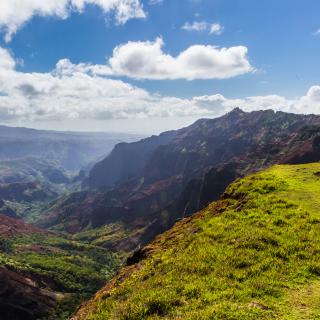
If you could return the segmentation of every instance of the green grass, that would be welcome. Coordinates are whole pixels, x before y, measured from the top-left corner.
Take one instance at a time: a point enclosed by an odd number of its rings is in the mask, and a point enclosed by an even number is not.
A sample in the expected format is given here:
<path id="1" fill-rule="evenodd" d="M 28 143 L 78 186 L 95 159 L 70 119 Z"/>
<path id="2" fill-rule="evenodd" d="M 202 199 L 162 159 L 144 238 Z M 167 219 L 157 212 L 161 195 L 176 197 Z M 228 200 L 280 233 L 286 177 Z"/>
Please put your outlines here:
<path id="1" fill-rule="evenodd" d="M 281 319 L 285 320 L 302 319 L 320 319 L 320 178 L 317 174 L 320 170 L 320 164 L 292 166 L 277 166 L 265 171 L 237 181 L 228 188 L 222 200 L 212 204 L 199 215 L 189 220 L 179 222 L 174 228 L 156 240 L 150 247 L 153 253 L 137 267 L 131 275 L 94 299 L 79 314 L 79 319 L 101 320 L 112 319 L 122 320 L 157 319 L 221 319 L 232 320 Z"/>
<path id="2" fill-rule="evenodd" d="M 92 229 L 80 232 L 74 235 L 73 238 L 76 240 L 90 244 L 103 247 L 105 245 L 112 242 L 115 242 L 124 238 L 129 235 L 129 232 L 125 229 L 124 225 L 119 223 L 109 224 L 96 229 Z"/>

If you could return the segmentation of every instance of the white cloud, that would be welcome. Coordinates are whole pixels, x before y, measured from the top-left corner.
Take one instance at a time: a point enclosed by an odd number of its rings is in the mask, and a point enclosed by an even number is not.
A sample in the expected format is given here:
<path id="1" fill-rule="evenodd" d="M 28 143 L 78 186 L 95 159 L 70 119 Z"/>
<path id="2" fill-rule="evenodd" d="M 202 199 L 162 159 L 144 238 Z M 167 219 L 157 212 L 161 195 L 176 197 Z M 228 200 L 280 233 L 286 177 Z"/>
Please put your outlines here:
<path id="1" fill-rule="evenodd" d="M 313 34 L 315 36 L 319 36 L 320 34 L 320 29 L 316 30 Z"/>
<path id="2" fill-rule="evenodd" d="M 182 27 L 183 30 L 192 31 L 202 31 L 207 30 L 207 28 L 208 26 L 206 22 L 194 22 L 192 23 L 186 22 Z"/>
<path id="3" fill-rule="evenodd" d="M 72 11 L 82 12 L 87 4 L 90 4 L 98 6 L 106 13 L 113 12 L 117 23 L 122 24 L 126 23 L 129 19 L 136 18 L 143 18 L 146 16 L 141 3 L 140 0 L 0 0 L 0 28 L 5 34 L 5 40 L 10 41 L 11 37 L 17 32 L 19 28 L 34 16 L 54 16 L 63 19 L 67 18 Z"/>
<path id="4" fill-rule="evenodd" d="M 225 28 L 218 23 L 214 23 L 216 24 L 212 24 L 210 27 L 210 34 L 215 34 L 220 35 L 223 31 L 224 29 Z"/>
<path id="5" fill-rule="evenodd" d="M 304 97 L 293 99 L 289 99 L 276 95 L 247 97 L 243 99 L 229 99 L 219 94 L 194 97 L 190 99 L 185 99 L 152 94 L 145 90 L 119 80 L 109 79 L 104 76 L 94 75 L 91 69 L 97 67 L 83 64 L 75 65 L 68 60 L 62 60 L 57 63 L 57 67 L 50 73 L 28 73 L 20 72 L 15 69 L 15 61 L 7 50 L 0 48 L 0 119 L 2 123 L 10 121 L 16 123 L 20 120 L 24 123 L 54 121 L 81 121 L 119 119 L 147 119 L 159 118 L 170 119 L 174 118 L 181 119 L 189 117 L 197 118 L 206 117 L 215 117 L 221 115 L 237 106 L 249 111 L 263 109 L 270 109 L 301 113 L 320 113 L 320 85 L 311 87 Z"/>
<path id="6" fill-rule="evenodd" d="M 58 62 L 56 69 L 49 73 L 27 73 L 16 71 L 14 61 L 7 50 L 1 48 L 0 53 L 1 64 L 0 81 L 0 118 L 1 122 L 10 120 L 37 121 L 48 121 L 72 119 L 96 119 L 100 120 L 115 119 L 135 119 L 151 117 L 163 117 L 197 115 L 205 115 L 205 111 L 197 108 L 185 100 L 172 97 L 163 97 L 151 94 L 144 90 L 119 80 L 115 80 L 93 75 L 87 69 L 87 65 L 73 65 L 70 61 L 65 59 Z"/>
<path id="7" fill-rule="evenodd" d="M 210 23 L 203 21 L 201 21 L 199 22 L 196 21 L 192 23 L 186 22 L 182 27 L 182 29 L 188 31 L 195 31 L 199 32 L 204 31 L 208 31 L 210 35 L 211 34 L 219 35 L 223 33 L 224 27 L 219 23 Z"/>
<path id="8" fill-rule="evenodd" d="M 194 45 L 181 52 L 178 56 L 171 56 L 163 51 L 164 42 L 161 38 L 157 38 L 154 42 L 149 41 L 143 42 L 132 42 L 116 47 L 113 52 L 113 56 L 109 59 L 107 67 L 104 71 L 108 74 L 112 73 L 114 75 L 131 77 L 137 79 L 155 79 L 159 80 L 170 79 L 185 79 L 189 80 L 200 79 L 225 79 L 248 73 L 253 71 L 247 56 L 248 49 L 243 46 L 224 48 L 208 45 Z"/>
<path id="9" fill-rule="evenodd" d="M 185 50 L 175 57 L 167 54 L 162 50 L 164 43 L 161 38 L 157 38 L 154 42 L 150 41 L 142 42 L 131 42 L 118 46 L 114 49 L 112 57 L 108 59 L 107 63 L 104 65 L 81 64 L 75 65 L 66 59 L 60 60 L 55 70 L 62 74 L 68 74 L 76 72 L 84 72 L 100 76 L 125 76 L 137 79 L 172 80 L 177 79 L 185 79 L 189 80 L 202 79 L 224 79 L 255 71 L 254 70 L 247 58 L 247 48 L 243 46 L 239 46 L 227 48 L 222 48 L 214 46 L 194 45 Z"/>
<path id="10" fill-rule="evenodd" d="M 165 1 L 163 0 L 149 0 L 149 5 L 158 5 L 163 3 Z"/>
<path id="11" fill-rule="evenodd" d="M 3 72 L 7 70 L 11 70 L 14 69 L 16 64 L 15 61 L 8 51 L 0 47 L 0 72 Z"/>
<path id="12" fill-rule="evenodd" d="M 309 90 L 307 94 L 303 99 L 307 101 L 319 102 L 320 104 L 320 87 L 318 86 L 312 86 Z"/>
<path id="13" fill-rule="evenodd" d="M 208 96 L 202 96 L 193 98 L 197 105 L 212 111 L 216 116 L 232 110 L 235 107 L 239 107 L 245 111 L 263 110 L 270 109 L 277 111 L 289 112 L 301 114 L 307 114 L 309 113 L 320 114 L 320 85 L 318 85 L 310 88 L 305 96 L 294 99 L 288 99 L 282 96 L 276 95 L 256 96 L 252 96 L 242 99 L 228 99 L 219 94 Z"/>

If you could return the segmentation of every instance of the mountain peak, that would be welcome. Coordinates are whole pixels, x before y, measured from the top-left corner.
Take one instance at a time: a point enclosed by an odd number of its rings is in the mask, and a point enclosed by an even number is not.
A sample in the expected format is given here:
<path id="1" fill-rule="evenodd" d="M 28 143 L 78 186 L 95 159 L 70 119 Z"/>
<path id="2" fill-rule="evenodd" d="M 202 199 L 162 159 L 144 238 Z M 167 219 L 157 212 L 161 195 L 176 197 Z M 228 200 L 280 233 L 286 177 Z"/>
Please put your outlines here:
<path id="1" fill-rule="evenodd" d="M 236 115 L 241 115 L 246 113 L 239 107 L 235 107 L 235 108 L 227 114 L 231 115 L 229 114 Z"/>

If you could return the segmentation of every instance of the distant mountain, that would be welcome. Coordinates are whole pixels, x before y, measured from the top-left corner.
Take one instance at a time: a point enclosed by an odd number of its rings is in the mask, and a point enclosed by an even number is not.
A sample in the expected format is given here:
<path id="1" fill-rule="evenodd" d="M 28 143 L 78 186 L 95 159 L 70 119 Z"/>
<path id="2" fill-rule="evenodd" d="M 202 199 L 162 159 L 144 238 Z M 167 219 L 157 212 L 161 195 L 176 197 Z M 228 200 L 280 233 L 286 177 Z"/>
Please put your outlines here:
<path id="1" fill-rule="evenodd" d="M 27 220 L 32 220 L 31 215 L 39 212 L 42 205 L 55 199 L 59 196 L 69 191 L 76 190 L 79 185 L 73 181 L 73 175 L 59 166 L 56 162 L 38 158 L 22 158 L 20 159 L 4 160 L 0 161 L 0 213 L 10 216 L 20 216 Z"/>
<path id="2" fill-rule="evenodd" d="M 10 127 L 4 126 L 0 126 L 0 160 L 20 159 L 27 157 L 39 158 L 51 161 L 55 161 L 63 168 L 69 170 L 79 170 L 94 161 L 98 161 L 101 157 L 105 156 L 113 149 L 114 145 L 120 142 L 130 142 L 138 140 L 141 136 L 131 134 L 113 133 L 95 133 L 67 132 L 49 131 Z"/>
<path id="3" fill-rule="evenodd" d="M 103 160 L 95 165 L 90 172 L 88 182 L 89 188 L 102 187 L 113 187 L 113 185 L 136 175 L 139 171 L 143 169 L 152 154 L 159 146 L 168 144 L 175 136 L 175 131 L 166 132 L 158 136 L 154 136 L 132 143 L 123 143 L 117 144 L 111 154 Z"/>
<path id="4" fill-rule="evenodd" d="M 319 212 L 320 186 L 320 163 L 299 165 L 279 165 L 237 181 L 230 185 L 220 200 L 211 204 L 200 212 L 179 222 L 171 229 L 162 235 L 158 236 L 154 242 L 136 252 L 128 261 L 127 266 L 90 300 L 82 305 L 72 320 L 107 319 L 186 319 L 190 320 L 205 319 L 244 319 L 248 320 L 265 319 L 296 319 L 318 319 L 320 312 L 319 298 L 320 282 L 320 264 L 317 255 L 320 250 L 319 234 L 320 218 Z"/>
<path id="5" fill-rule="evenodd" d="M 320 117 L 313 115 L 299 115 L 270 111 L 259 111 L 248 113 L 235 109 L 224 116 L 214 119 L 203 119 L 186 128 L 147 139 L 137 143 L 116 146 L 109 156 L 92 169 L 89 180 L 89 190 L 63 197 L 47 208 L 39 225 L 46 227 L 52 227 L 73 233 L 84 232 L 82 238 L 116 250 L 129 251 L 153 239 L 155 235 L 169 228 L 177 220 L 196 212 L 221 195 L 228 184 L 238 177 L 270 166 L 277 163 L 301 163 L 320 160 Z M 88 230 L 96 229 L 88 236 Z"/>
<path id="6" fill-rule="evenodd" d="M 36 218 L 42 205 L 53 200 L 62 194 L 77 190 L 96 161 L 103 159 L 119 141 L 135 141 L 141 137 L 136 135 L 111 133 L 81 133 L 48 131 L 0 126 L 0 200 L 4 204 L 0 206 L 0 213 L 12 216 L 21 216 L 30 222 Z M 80 174 L 76 176 L 80 170 Z"/>

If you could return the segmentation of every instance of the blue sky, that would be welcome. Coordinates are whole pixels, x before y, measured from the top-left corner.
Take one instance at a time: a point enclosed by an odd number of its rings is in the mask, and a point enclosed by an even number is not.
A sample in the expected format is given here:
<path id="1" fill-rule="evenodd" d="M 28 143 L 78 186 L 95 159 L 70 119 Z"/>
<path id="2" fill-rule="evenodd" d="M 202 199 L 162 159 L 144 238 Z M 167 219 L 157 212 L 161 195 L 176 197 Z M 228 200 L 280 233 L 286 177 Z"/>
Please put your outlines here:
<path id="1" fill-rule="evenodd" d="M 248 0 L 164 0 L 155 5 L 148 1 L 130 0 L 135 12 L 119 22 L 116 5 L 110 9 L 105 7 L 113 1 L 117 3 L 123 0 L 88 0 L 81 10 L 75 9 L 62 13 L 42 8 L 43 12 L 39 15 L 39 8 L 26 5 L 28 0 L 20 1 L 24 5 L 26 14 L 19 19 L 10 17 L 10 9 L 20 10 L 19 0 L 4 0 L 0 7 L 9 13 L 0 18 L 1 35 L 0 46 L 15 62 L 13 79 L 10 85 L 4 83 L 2 91 L 0 78 L 0 122 L 20 123 L 35 127 L 55 126 L 57 120 L 63 129 L 68 126 L 74 129 L 82 128 L 85 122 L 88 129 L 117 129 L 120 124 L 134 131 L 160 131 L 170 126 L 179 127 L 203 116 L 216 116 L 228 111 L 234 104 L 249 110 L 269 107 L 279 110 L 306 113 L 320 111 L 319 77 L 320 31 L 320 2 L 316 0 L 270 0 L 266 1 Z M 112 85 L 126 84 L 149 95 L 141 104 L 141 93 L 138 100 L 132 99 L 131 104 L 145 105 L 127 113 L 128 106 L 121 101 L 122 112 L 115 110 L 114 103 L 108 100 L 108 92 L 104 92 L 105 103 L 91 113 L 73 109 L 72 102 L 66 103 L 65 97 L 51 95 L 56 104 L 63 103 L 62 109 L 70 108 L 71 115 L 63 116 L 61 110 L 36 106 L 48 100 L 40 100 L 40 93 L 49 92 L 49 88 L 42 88 L 37 79 L 30 80 L 28 75 L 36 73 L 40 78 L 53 72 L 61 59 L 67 59 L 72 66 L 73 74 L 68 73 L 65 77 L 75 77 L 75 71 L 79 76 L 79 65 L 98 66 L 111 69 L 97 74 L 89 68 L 80 71 L 91 79 L 96 77 L 116 81 Z M 134 50 L 125 44 L 134 43 L 135 49 L 141 45 L 154 46 L 157 40 L 161 41 L 161 60 L 165 54 L 175 58 L 192 46 L 199 45 L 199 62 L 203 56 L 218 53 L 200 51 L 209 46 L 218 50 L 234 48 L 234 52 L 226 57 L 222 53 L 216 59 L 229 59 L 225 64 L 216 66 L 207 72 L 197 70 L 187 75 L 172 65 L 180 63 L 173 60 L 171 69 L 158 71 L 152 76 L 153 64 L 147 70 L 138 70 L 136 65 L 128 71 L 121 62 Z M 21 99 L 29 111 L 22 115 L 21 110 L 13 117 L 14 110 L 21 108 Z M 86 95 L 88 107 L 94 109 L 97 101 Z M 12 109 L 9 117 L 8 110 L 1 112 L 1 106 L 9 102 Z M 121 45 L 125 46 L 119 55 L 115 56 L 112 50 Z M 210 33 L 211 25 L 220 25 L 219 32 Z M 152 111 L 145 112 L 149 100 L 153 102 Z M 23 97 L 15 91 L 16 87 L 23 88 Z M 178 107 L 176 100 L 170 110 L 172 99 L 180 99 Z M 117 68 L 108 61 L 112 56 Z M 236 70 L 231 69 L 240 61 L 240 67 Z M 239 47 L 246 48 L 247 53 L 241 53 Z M 184 63 L 179 67 L 186 69 L 188 65 Z M 20 78 L 25 78 L 24 82 L 17 84 Z M 31 96 L 29 92 L 36 92 L 37 96 Z M 146 53 L 151 60 L 153 54 Z M 215 106 L 208 107 L 209 102 Z M 64 118 L 63 125 L 60 118 Z"/>

